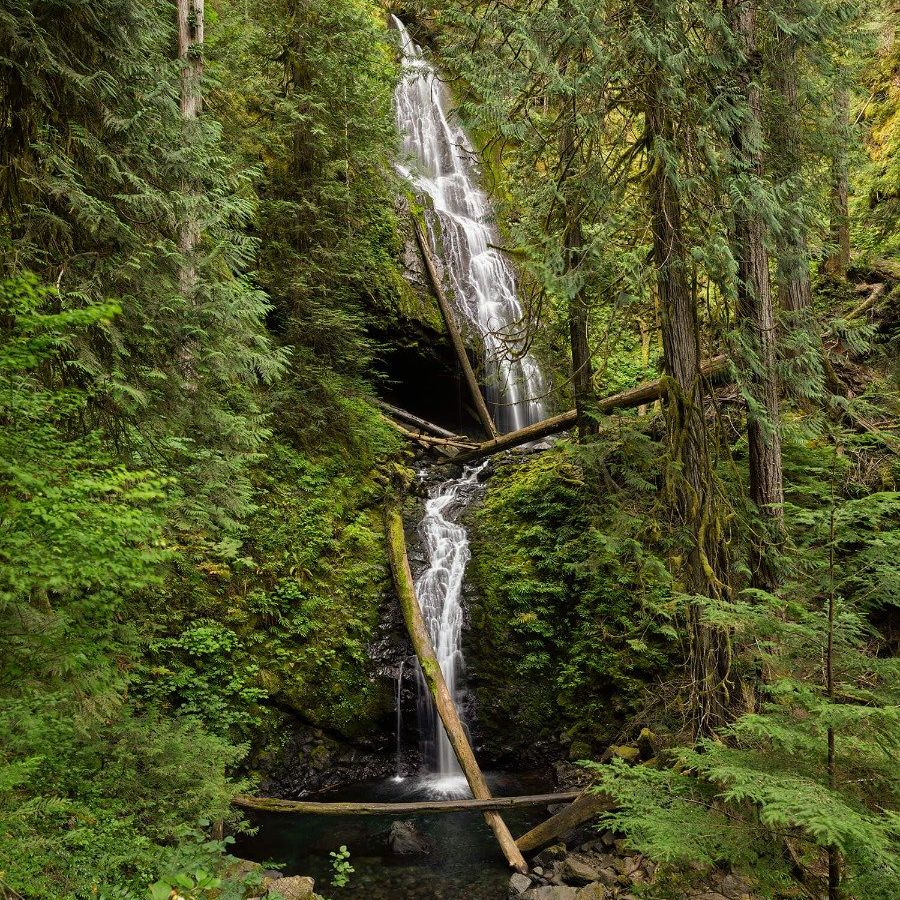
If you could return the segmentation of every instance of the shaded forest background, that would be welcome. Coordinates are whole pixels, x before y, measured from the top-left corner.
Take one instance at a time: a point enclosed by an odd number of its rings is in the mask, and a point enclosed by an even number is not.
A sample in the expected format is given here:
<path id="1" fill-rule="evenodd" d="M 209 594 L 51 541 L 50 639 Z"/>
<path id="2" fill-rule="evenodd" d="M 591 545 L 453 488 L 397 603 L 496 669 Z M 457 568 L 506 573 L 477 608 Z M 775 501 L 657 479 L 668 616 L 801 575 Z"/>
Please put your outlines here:
<path id="1" fill-rule="evenodd" d="M 765 5 L 750 32 L 739 5 L 663 0 L 600 4 L 557 2 L 411 4 L 400 12 L 440 63 L 477 145 L 507 251 L 518 264 L 531 344 L 553 382 L 552 406 L 579 409 L 579 431 L 541 454 L 500 460 L 472 524 L 473 631 L 487 731 L 555 740 L 572 759 L 596 760 L 597 777 L 621 804 L 610 821 L 643 852 L 670 865 L 673 880 L 691 863 L 726 863 L 754 872 L 771 896 L 803 880 L 867 900 L 895 896 L 897 878 L 897 526 L 900 80 L 896 4 L 824 0 Z M 410 486 L 412 457 L 373 401 L 397 387 L 396 347 L 426 360 L 442 329 L 432 304 L 404 279 L 409 209 L 416 205 L 392 170 L 398 149 L 390 98 L 400 72 L 385 9 L 374 0 L 223 0 L 177 5 L 166 0 L 3 0 L 0 9 L 0 887 L 3 898 L 146 897 L 148 884 L 179 884 L 186 897 L 244 897 L 242 879 L 228 875 L 216 823 L 242 827 L 230 798 L 253 783 L 297 716 L 349 742 L 381 726 L 393 700 L 369 669 L 368 644 L 391 599 L 383 545 L 382 506 Z M 672 381 L 671 402 L 606 419 L 591 413 L 595 399 L 664 373 Z M 633 768 L 608 753 L 651 727 L 669 765 Z M 716 390 L 691 376 L 690 366 L 722 351 L 730 357 L 730 385 Z"/>

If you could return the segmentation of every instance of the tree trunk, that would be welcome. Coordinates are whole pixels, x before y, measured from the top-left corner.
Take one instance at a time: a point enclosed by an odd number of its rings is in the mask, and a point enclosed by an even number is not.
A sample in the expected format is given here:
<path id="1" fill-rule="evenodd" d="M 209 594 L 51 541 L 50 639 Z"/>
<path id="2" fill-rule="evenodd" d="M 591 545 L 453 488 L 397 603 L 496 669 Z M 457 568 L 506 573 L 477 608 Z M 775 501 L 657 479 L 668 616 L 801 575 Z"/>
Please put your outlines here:
<path id="1" fill-rule="evenodd" d="M 181 62 L 180 108 L 184 120 L 189 123 L 198 117 L 202 105 L 201 81 L 203 70 L 202 46 L 204 41 L 204 0 L 177 0 L 178 38 L 178 57 Z M 192 258 L 199 238 L 199 232 L 196 218 L 189 212 L 182 223 L 179 238 L 179 248 L 183 256 L 179 277 L 179 284 L 182 295 L 189 296 L 196 286 L 196 269 Z M 183 188 L 186 197 L 191 195 L 191 185 L 184 183 Z"/>
<path id="2" fill-rule="evenodd" d="M 412 218 L 417 240 L 431 284 L 460 365 L 465 377 L 471 397 L 479 418 L 489 438 L 495 437 L 497 432 L 469 359 L 462 336 L 456 325 L 451 307 L 445 295 L 426 237 L 418 221 Z"/>
<path id="3" fill-rule="evenodd" d="M 849 217 L 848 206 L 849 184 L 848 155 L 847 147 L 849 124 L 849 95 L 846 87 L 840 84 L 835 88 L 834 105 L 834 113 L 836 149 L 832 160 L 830 194 L 830 217 L 829 230 L 832 249 L 824 264 L 825 272 L 833 278 L 845 279 L 850 259 Z"/>
<path id="4" fill-rule="evenodd" d="M 573 97 L 570 109 L 562 109 L 561 120 L 559 165 L 560 171 L 556 186 L 562 199 L 562 213 L 564 268 L 567 279 L 567 309 L 570 337 L 572 383 L 579 437 L 583 439 L 597 429 L 590 416 L 594 398 L 593 387 L 593 370 L 588 339 L 588 309 L 584 284 L 578 273 L 583 245 L 583 235 L 579 210 L 573 208 L 571 192 L 571 175 L 576 152 L 575 131 L 575 101 Z M 564 79 L 568 65 L 568 49 L 564 46 L 560 53 L 559 69 Z"/>
<path id="5" fill-rule="evenodd" d="M 706 596 L 720 595 L 724 582 L 720 527 L 712 495 L 713 481 L 702 402 L 704 385 L 701 377 L 699 327 L 696 306 L 688 278 L 688 261 L 682 222 L 682 207 L 673 159 L 678 157 L 677 137 L 672 113 L 666 104 L 662 74 L 653 60 L 646 81 L 645 117 L 651 168 L 647 185 L 657 283 L 665 369 L 673 385 L 668 394 L 667 416 L 672 464 L 669 471 L 677 514 L 691 534 L 692 544 L 682 566 L 686 592 Z M 729 660 L 727 634 L 702 622 L 702 607 L 692 602 L 687 611 L 690 642 L 690 688 L 695 730 L 697 734 L 708 734 L 725 721 L 729 704 L 728 677 Z M 644 0 L 643 12 L 653 26 L 660 22 L 655 0 Z"/>
<path id="6" fill-rule="evenodd" d="M 798 325 L 808 321 L 811 304 L 811 292 L 806 227 L 796 214 L 795 207 L 801 196 L 803 187 L 800 139 L 798 124 L 800 113 L 798 100 L 797 47 L 795 38 L 781 33 L 779 46 L 775 56 L 775 86 L 781 98 L 780 114 L 773 130 L 772 170 L 775 178 L 788 185 L 788 202 L 793 208 L 778 238 L 778 258 L 777 279 L 780 304 L 783 310 L 792 315 Z"/>
<path id="7" fill-rule="evenodd" d="M 776 371 L 776 328 L 765 240 L 765 228 L 760 214 L 746 197 L 736 198 L 734 206 L 734 253 L 737 263 L 737 314 L 742 328 L 744 365 L 752 401 L 747 413 L 751 497 L 762 517 L 770 523 L 770 532 L 754 541 L 751 564 L 753 586 L 771 591 L 777 588 L 778 580 L 770 558 L 770 546 L 780 546 L 783 536 L 783 493 L 779 409 L 779 390 Z M 741 52 L 741 60 L 736 66 L 738 101 L 745 108 L 732 135 L 735 177 L 757 181 L 762 170 L 759 54 L 756 45 L 756 0 L 725 0 L 728 20 Z"/>
<path id="8" fill-rule="evenodd" d="M 516 840 L 517 847 L 524 853 L 532 852 L 557 841 L 586 822 L 614 808 L 614 803 L 609 796 L 589 789 L 580 794 L 570 805 L 544 822 L 539 824 Z"/>
<path id="9" fill-rule="evenodd" d="M 402 519 L 398 510 L 392 509 L 386 512 L 386 527 L 390 565 L 407 628 L 427 685 L 455 753 L 475 798 L 479 800 L 491 800 L 491 793 L 475 757 L 443 675 L 416 596 L 407 554 Z M 528 871 L 528 867 L 509 830 L 498 812 L 485 812 L 485 820 L 492 829 L 503 853 L 512 868 L 524 873 Z"/>
<path id="10" fill-rule="evenodd" d="M 464 811 L 494 811 L 502 809 L 532 808 L 574 801 L 581 795 L 575 791 L 549 794 L 483 799 L 432 800 L 411 802 L 348 802 L 344 801 L 328 802 L 293 801 L 274 798 L 239 795 L 233 798 L 232 803 L 240 807 L 293 814 L 334 815 L 402 815 L 424 813 L 446 813 Z"/>
<path id="11" fill-rule="evenodd" d="M 555 434 L 573 427 L 577 421 L 577 410 L 573 409 L 485 442 L 473 450 L 460 453 L 454 460 L 461 462 L 496 453 Z M 670 383 L 667 378 L 641 383 L 635 387 L 595 401 L 594 412 L 598 415 L 610 413 L 618 409 L 626 409 L 648 404 L 667 396 L 669 392 Z M 701 366 L 700 377 L 707 380 L 718 380 L 729 371 L 725 356 L 717 356 Z"/>

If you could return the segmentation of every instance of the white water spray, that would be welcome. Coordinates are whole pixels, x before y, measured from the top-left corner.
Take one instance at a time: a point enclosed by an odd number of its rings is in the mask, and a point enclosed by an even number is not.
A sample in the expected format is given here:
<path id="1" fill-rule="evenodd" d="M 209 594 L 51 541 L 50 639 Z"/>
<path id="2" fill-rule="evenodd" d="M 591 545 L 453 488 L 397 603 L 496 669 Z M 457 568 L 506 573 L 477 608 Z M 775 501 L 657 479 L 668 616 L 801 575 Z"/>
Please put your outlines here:
<path id="1" fill-rule="evenodd" d="M 393 16 L 401 44 L 405 72 L 395 92 L 396 116 L 410 168 L 398 167 L 420 193 L 430 198 L 431 209 L 426 216 L 428 236 L 435 258 L 442 259 L 457 308 L 470 334 L 477 335 L 483 347 L 483 372 L 488 402 L 499 432 L 519 429 L 545 417 L 545 381 L 537 364 L 525 347 L 523 310 L 517 296 L 515 274 L 503 254 L 496 249 L 498 239 L 488 198 L 478 183 L 475 150 L 462 128 L 451 118 L 449 93 L 401 22 Z M 461 639 L 463 617 L 462 590 L 466 565 L 470 557 L 467 532 L 455 519 L 470 500 L 483 465 L 466 468 L 461 477 L 442 483 L 431 491 L 420 528 L 428 554 L 428 567 L 416 583 L 416 593 L 448 688 L 459 709 L 460 680 L 464 667 Z M 456 758 L 420 671 L 418 709 L 423 752 L 436 776 L 430 784 L 438 794 L 465 793 L 467 789 Z"/>

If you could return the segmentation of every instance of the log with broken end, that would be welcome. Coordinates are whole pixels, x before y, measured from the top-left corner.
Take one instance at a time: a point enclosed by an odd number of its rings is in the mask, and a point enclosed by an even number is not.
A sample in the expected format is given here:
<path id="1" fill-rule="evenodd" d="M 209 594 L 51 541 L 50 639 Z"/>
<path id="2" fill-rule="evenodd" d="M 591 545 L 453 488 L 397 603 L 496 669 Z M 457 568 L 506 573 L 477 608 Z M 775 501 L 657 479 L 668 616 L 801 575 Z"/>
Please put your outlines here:
<path id="1" fill-rule="evenodd" d="M 397 508 L 388 508 L 385 515 L 389 560 L 404 619 L 427 685 L 454 751 L 475 799 L 480 800 L 492 800 L 491 792 L 475 757 L 443 675 L 415 594 L 414 584 L 407 554 L 402 518 Z M 508 828 L 497 811 L 485 812 L 485 819 L 493 831 L 503 853 L 510 865 L 519 872 L 527 873 L 528 867 Z"/>
<path id="2" fill-rule="evenodd" d="M 453 317 L 453 312 L 447 299 L 427 240 L 417 219 L 412 217 L 416 237 L 441 314 L 449 334 L 460 365 L 463 371 L 475 409 L 487 435 L 492 438 L 496 436 L 497 432 L 466 351 L 465 343 Z"/>
<path id="3" fill-rule="evenodd" d="M 557 841 L 586 822 L 613 808 L 613 801 L 608 795 L 588 789 L 578 794 L 575 800 L 564 809 L 536 826 L 516 840 L 517 847 L 524 853 L 530 853 Z"/>
<path id="4" fill-rule="evenodd" d="M 464 462 L 532 442 L 573 427 L 577 420 L 577 412 L 573 409 L 482 443 L 476 449 L 462 452 L 455 457 L 456 462 Z M 592 407 L 592 412 L 607 414 L 617 409 L 633 408 L 663 398 L 668 392 L 668 380 L 664 378 L 646 382 L 627 390 L 598 400 Z M 721 378 L 727 371 L 728 365 L 726 356 L 718 356 L 703 363 L 702 370 L 703 377 L 710 380 Z"/>
<path id="5" fill-rule="evenodd" d="M 235 805 L 247 808 L 280 813 L 326 815 L 403 815 L 425 813 L 449 813 L 453 812 L 490 811 L 515 808 L 531 808 L 572 801 L 579 797 L 579 792 L 562 792 L 563 793 L 475 799 L 433 800 L 406 802 L 328 802 L 296 801 L 244 795 L 238 795 L 231 800 Z"/>

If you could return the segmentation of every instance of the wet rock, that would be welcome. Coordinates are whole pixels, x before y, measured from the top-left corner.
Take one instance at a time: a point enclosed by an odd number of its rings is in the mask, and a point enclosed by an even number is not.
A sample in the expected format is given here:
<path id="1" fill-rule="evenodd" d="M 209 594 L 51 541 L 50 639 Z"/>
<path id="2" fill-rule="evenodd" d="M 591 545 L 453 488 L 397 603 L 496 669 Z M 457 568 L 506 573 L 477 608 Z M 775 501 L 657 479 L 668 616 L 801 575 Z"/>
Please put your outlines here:
<path id="1" fill-rule="evenodd" d="M 600 873 L 593 858 L 577 854 L 570 854 L 560 862 L 557 869 L 563 880 L 570 884 L 583 885 L 599 880 Z"/>
<path id="2" fill-rule="evenodd" d="M 531 889 L 522 896 L 524 900 L 577 900 L 578 890 L 573 887 L 561 885 L 548 885 Z"/>
<path id="3" fill-rule="evenodd" d="M 314 881 L 311 877 L 301 876 L 294 876 L 279 879 L 277 885 L 272 886 L 269 893 L 271 896 L 277 893 L 284 900 L 312 900 L 314 893 Z"/>
<path id="4" fill-rule="evenodd" d="M 722 893 L 726 895 L 731 900 L 749 900 L 750 896 L 750 884 L 745 879 L 732 874 L 724 876 L 721 886 Z"/>
<path id="5" fill-rule="evenodd" d="M 390 848 L 393 853 L 404 856 L 415 855 L 423 855 L 432 852 L 433 847 L 429 839 L 417 829 L 412 821 L 395 821 L 391 825 L 387 841 Z"/>
<path id="6" fill-rule="evenodd" d="M 509 883 L 509 893 L 510 897 L 517 897 L 530 889 L 532 885 L 531 879 L 527 876 L 519 873 L 516 873 L 511 876 Z"/>
<path id="7" fill-rule="evenodd" d="M 605 900 L 609 895 L 606 887 L 599 882 L 595 882 L 580 888 L 576 896 L 576 900 Z"/>
<path id="8" fill-rule="evenodd" d="M 564 844 L 560 843 L 546 848 L 535 856 L 534 860 L 538 865 L 546 867 L 551 865 L 554 862 L 563 859 L 566 855 L 567 851 Z"/>

